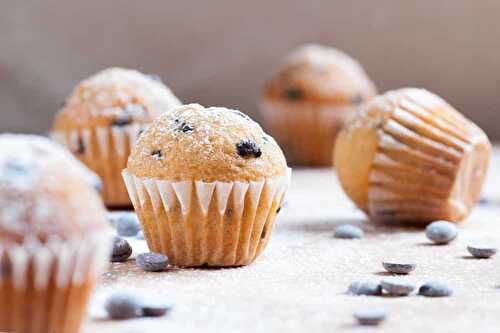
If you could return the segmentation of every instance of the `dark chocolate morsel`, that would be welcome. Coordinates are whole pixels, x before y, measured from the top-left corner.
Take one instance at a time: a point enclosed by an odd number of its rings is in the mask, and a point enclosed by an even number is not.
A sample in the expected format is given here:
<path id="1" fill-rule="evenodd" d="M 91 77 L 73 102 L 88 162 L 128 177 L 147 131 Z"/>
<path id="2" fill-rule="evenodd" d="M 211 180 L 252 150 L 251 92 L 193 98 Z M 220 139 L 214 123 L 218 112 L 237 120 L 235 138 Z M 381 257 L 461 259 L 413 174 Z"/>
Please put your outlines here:
<path id="1" fill-rule="evenodd" d="M 267 233 L 267 229 L 265 225 L 261 233 L 261 237 L 259 238 L 263 239 L 265 238 Z"/>
<path id="2" fill-rule="evenodd" d="M 285 89 L 284 94 L 286 98 L 293 101 L 300 100 L 304 97 L 303 91 L 297 88 L 290 87 L 290 88 Z"/>
<path id="3" fill-rule="evenodd" d="M 277 214 L 281 211 L 281 207 L 278 207 L 276 211 L 276 215 Z"/>
<path id="4" fill-rule="evenodd" d="M 351 102 L 353 104 L 361 104 L 364 100 L 363 95 L 361 94 L 357 94 L 352 97 Z"/>
<path id="5" fill-rule="evenodd" d="M 82 138 L 80 137 L 79 136 L 77 144 L 77 148 L 76 153 L 79 154 L 83 154 L 85 151 L 85 146 Z"/>
<path id="6" fill-rule="evenodd" d="M 130 115 L 126 114 L 122 114 L 122 115 L 117 116 L 112 123 L 112 126 L 121 127 L 128 125 L 132 122 L 132 118 Z"/>
<path id="7" fill-rule="evenodd" d="M 194 130 L 194 127 L 191 125 L 185 122 L 183 122 L 179 128 L 180 131 L 185 132 L 183 133 L 189 132 Z"/>
<path id="8" fill-rule="evenodd" d="M 163 155 L 162 151 L 160 150 L 154 150 L 151 154 L 154 158 L 158 160 L 162 159 Z"/>
<path id="9" fill-rule="evenodd" d="M 238 143 L 236 145 L 238 155 L 239 155 L 245 158 L 249 157 L 253 157 L 258 158 L 262 155 L 262 152 L 255 142 L 249 139 L 246 139 L 242 140 Z"/>

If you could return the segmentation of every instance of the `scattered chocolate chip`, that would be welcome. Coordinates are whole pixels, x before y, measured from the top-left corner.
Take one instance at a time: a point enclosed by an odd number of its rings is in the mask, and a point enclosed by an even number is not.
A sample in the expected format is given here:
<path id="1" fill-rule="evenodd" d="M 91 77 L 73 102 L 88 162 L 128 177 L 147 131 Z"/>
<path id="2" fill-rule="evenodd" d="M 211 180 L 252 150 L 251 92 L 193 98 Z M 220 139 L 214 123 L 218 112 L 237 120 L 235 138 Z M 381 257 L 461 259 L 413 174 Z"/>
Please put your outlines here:
<path id="1" fill-rule="evenodd" d="M 131 124 L 132 120 L 132 118 L 130 115 L 126 114 L 123 114 L 119 115 L 113 120 L 112 125 L 113 126 L 118 127 L 122 127 Z"/>
<path id="2" fill-rule="evenodd" d="M 168 305 L 150 304 L 146 305 L 142 305 L 142 312 L 143 316 L 148 317 L 160 317 L 165 315 L 172 310 L 172 307 Z"/>
<path id="3" fill-rule="evenodd" d="M 364 99 L 362 94 L 357 94 L 352 97 L 351 102 L 353 104 L 360 104 L 362 103 Z"/>
<path id="4" fill-rule="evenodd" d="M 112 252 L 111 261 L 114 262 L 121 262 L 125 261 L 130 257 L 132 253 L 132 249 L 128 242 L 124 239 L 119 237 L 115 237 L 113 241 Z"/>
<path id="5" fill-rule="evenodd" d="M 143 134 L 145 130 L 144 129 L 140 129 L 138 133 L 138 136 L 141 136 Z"/>
<path id="6" fill-rule="evenodd" d="M 189 132 L 194 130 L 194 127 L 191 125 L 185 122 L 183 122 L 179 128 L 180 131 L 185 132 L 183 133 Z"/>
<path id="7" fill-rule="evenodd" d="M 497 253 L 497 249 L 493 247 L 481 246 L 467 246 L 467 249 L 472 256 L 476 258 L 484 259 L 489 258 L 493 256 Z"/>
<path id="8" fill-rule="evenodd" d="M 152 150 L 151 156 L 157 160 L 161 160 L 163 156 L 163 154 L 161 150 L 154 150 L 153 152 Z"/>
<path id="9" fill-rule="evenodd" d="M 446 244 L 452 241 L 456 238 L 458 233 L 457 228 L 454 224 L 447 221 L 437 221 L 430 224 L 426 227 L 426 234 L 427 238 L 437 244 Z"/>
<path id="10" fill-rule="evenodd" d="M 348 289 L 348 294 L 355 295 L 377 296 L 382 294 L 382 288 L 380 284 L 380 283 L 367 280 L 358 280 L 360 281 L 355 281 L 351 283 Z"/>
<path id="11" fill-rule="evenodd" d="M 290 100 L 293 101 L 301 100 L 303 97 L 303 93 L 301 89 L 291 87 L 286 89 L 285 88 L 284 93 L 285 97 Z"/>
<path id="12" fill-rule="evenodd" d="M 276 215 L 277 214 L 281 211 L 281 207 L 278 207 L 276 211 Z"/>
<path id="13" fill-rule="evenodd" d="M 136 317 L 141 314 L 141 302 L 137 298 L 132 295 L 124 293 L 115 293 L 108 298 L 105 304 L 105 308 L 108 314 L 111 319 L 127 319 Z"/>
<path id="14" fill-rule="evenodd" d="M 445 297 L 450 296 L 453 294 L 453 290 L 444 282 L 440 281 L 429 281 L 422 285 L 419 289 L 419 295 L 425 296 L 428 297 Z"/>
<path id="15" fill-rule="evenodd" d="M 383 266 L 388 272 L 396 274 L 408 274 L 413 271 L 416 267 L 416 264 L 412 263 L 406 263 L 386 262 L 382 262 Z"/>
<path id="16" fill-rule="evenodd" d="M 126 237 L 131 237 L 136 235 L 141 229 L 140 223 L 137 216 L 134 212 L 126 212 L 111 212 L 107 214 L 107 218 L 116 229 L 119 236 Z"/>
<path id="17" fill-rule="evenodd" d="M 247 139 L 243 139 L 245 140 L 242 140 L 238 143 L 236 145 L 238 155 L 239 155 L 245 158 L 250 157 L 258 158 L 262 155 L 262 151 L 261 150 L 253 140 Z"/>
<path id="18" fill-rule="evenodd" d="M 334 235 L 335 238 L 346 239 L 358 239 L 362 238 L 364 234 L 362 229 L 358 227 L 352 225 L 344 224 L 345 225 L 340 225 L 335 228 Z"/>
<path id="19" fill-rule="evenodd" d="M 85 146 L 82 137 L 79 137 L 77 143 L 76 155 L 77 154 L 84 154 L 85 152 Z"/>
<path id="20" fill-rule="evenodd" d="M 141 230 L 136 234 L 135 238 L 136 236 L 136 239 L 143 240 L 145 239 L 144 234 L 142 230 Z"/>
<path id="21" fill-rule="evenodd" d="M 137 265 L 142 269 L 149 272 L 158 272 L 163 270 L 167 267 L 168 263 L 168 259 L 165 255 L 158 253 L 151 252 L 149 253 L 144 253 L 137 256 L 136 261 Z"/>
<path id="22" fill-rule="evenodd" d="M 388 279 L 382 280 L 380 284 L 381 284 L 383 290 L 385 290 L 389 295 L 394 296 L 408 296 L 415 289 L 414 285 L 402 279 L 397 279 L 393 278 L 395 279 Z"/>
<path id="23" fill-rule="evenodd" d="M 146 74 L 147 77 L 154 81 L 156 81 L 162 83 L 163 83 L 163 82 L 160 76 L 156 74 Z"/>
<path id="24" fill-rule="evenodd" d="M 360 325 L 367 326 L 375 326 L 379 324 L 386 319 L 387 315 L 385 310 L 378 308 L 372 308 L 368 309 L 362 309 L 356 310 L 353 314 L 354 318 L 357 320 Z"/>
<path id="25" fill-rule="evenodd" d="M 268 227 L 264 226 L 262 231 L 261 233 L 261 237 L 259 238 L 264 239 L 266 237 L 267 233 L 267 228 Z"/>

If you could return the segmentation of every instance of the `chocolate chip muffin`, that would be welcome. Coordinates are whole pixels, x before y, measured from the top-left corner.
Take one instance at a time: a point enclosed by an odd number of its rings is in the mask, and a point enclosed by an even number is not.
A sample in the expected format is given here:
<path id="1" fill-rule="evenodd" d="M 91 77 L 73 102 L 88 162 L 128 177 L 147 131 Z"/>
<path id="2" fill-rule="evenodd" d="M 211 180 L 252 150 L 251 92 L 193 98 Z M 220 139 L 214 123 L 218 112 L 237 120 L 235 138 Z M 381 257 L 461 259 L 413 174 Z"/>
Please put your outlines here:
<path id="1" fill-rule="evenodd" d="M 81 82 L 75 89 L 55 118 L 52 132 L 52 136 L 58 141 L 68 147 L 78 158 L 98 175 L 103 180 L 103 197 L 105 204 L 112 207 L 121 206 L 130 206 L 131 204 L 121 177 L 121 171 L 125 166 L 131 150 L 141 131 L 148 127 L 151 121 L 163 113 L 179 105 L 179 101 L 163 83 L 155 76 L 148 76 L 137 71 L 119 68 L 111 68 L 102 71 Z"/>
<path id="2" fill-rule="evenodd" d="M 491 147 L 489 140 L 483 131 L 441 98 L 423 89 L 407 88 L 388 92 L 373 99 L 346 125 L 339 135 L 335 150 L 336 169 L 342 187 L 357 206 L 366 212 L 372 220 L 385 223 L 404 223 L 424 225 L 436 220 L 461 221 L 468 215 L 472 207 L 477 203 L 487 170 Z"/>
<path id="3" fill-rule="evenodd" d="M 124 175 L 131 198 L 144 230 L 144 234 L 151 251 L 165 254 L 175 266 L 236 266 L 249 264 L 263 251 L 269 239 L 273 225 L 284 198 L 289 181 L 290 172 L 283 154 L 274 139 L 264 133 L 260 126 L 240 111 L 217 107 L 205 108 L 199 104 L 184 105 L 161 116 L 141 136 L 129 159 Z"/>
<path id="4" fill-rule="evenodd" d="M 376 92 L 374 85 L 358 62 L 342 52 L 330 47 L 315 45 L 305 45 L 292 52 L 284 61 L 280 68 L 266 84 L 264 90 L 260 107 L 265 127 L 276 139 L 283 148 L 290 163 L 298 165 L 317 166 L 326 166 L 332 164 L 332 151 L 336 135 L 347 117 L 357 110 L 359 105 L 373 97 Z"/>
<path id="5" fill-rule="evenodd" d="M 0 138 L 0 308 L 0 332 L 58 332 L 77 333 L 84 315 L 89 296 L 97 279 L 102 272 L 108 259 L 111 236 L 104 207 L 97 191 L 90 184 L 89 174 L 81 163 L 60 146 L 45 138 L 35 136 L 2 134 Z"/>

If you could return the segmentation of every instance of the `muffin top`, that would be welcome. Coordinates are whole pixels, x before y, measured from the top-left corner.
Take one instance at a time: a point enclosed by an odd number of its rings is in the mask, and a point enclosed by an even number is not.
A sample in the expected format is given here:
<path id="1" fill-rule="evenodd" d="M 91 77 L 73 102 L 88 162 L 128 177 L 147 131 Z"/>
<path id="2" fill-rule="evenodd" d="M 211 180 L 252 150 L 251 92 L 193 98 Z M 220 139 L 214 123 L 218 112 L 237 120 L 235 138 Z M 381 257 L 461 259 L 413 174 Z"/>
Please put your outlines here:
<path id="1" fill-rule="evenodd" d="M 87 234 L 91 232 L 102 232 L 108 229 L 104 207 L 96 190 L 90 186 L 91 175 L 83 165 L 61 147 L 47 139 L 39 136 L 25 135 L 1 134 L 0 139 L 0 242 L 12 242 L 21 243 L 26 239 L 34 238 L 44 242 L 53 237 L 67 239 Z"/>
<path id="2" fill-rule="evenodd" d="M 143 74 L 135 70 L 119 68 L 109 68 L 98 73 L 83 81 L 76 86 L 63 107 L 56 116 L 54 126 L 55 131 L 69 127 L 124 126 L 133 123 L 147 123 L 162 113 L 180 105 L 179 101 L 157 76 Z"/>
<path id="3" fill-rule="evenodd" d="M 326 103 L 335 105 L 358 104 L 368 100 L 376 94 L 375 86 L 359 63 L 348 55 L 334 48 L 317 45 L 304 45 L 294 51 L 286 58 L 278 72 L 265 84 L 264 96 L 270 99 L 297 102 L 303 101 L 321 103 Z"/>
<path id="4" fill-rule="evenodd" d="M 147 177 L 158 179 L 179 181 L 186 180 L 201 180 L 206 182 L 221 181 L 225 182 L 258 180 L 269 177 L 280 176 L 285 173 L 287 166 L 285 158 L 280 148 L 272 137 L 266 134 L 259 125 L 242 112 L 220 107 L 214 107 L 206 108 L 198 104 L 183 105 L 157 118 L 149 128 L 140 137 L 128 160 L 127 171 L 141 178 Z"/>

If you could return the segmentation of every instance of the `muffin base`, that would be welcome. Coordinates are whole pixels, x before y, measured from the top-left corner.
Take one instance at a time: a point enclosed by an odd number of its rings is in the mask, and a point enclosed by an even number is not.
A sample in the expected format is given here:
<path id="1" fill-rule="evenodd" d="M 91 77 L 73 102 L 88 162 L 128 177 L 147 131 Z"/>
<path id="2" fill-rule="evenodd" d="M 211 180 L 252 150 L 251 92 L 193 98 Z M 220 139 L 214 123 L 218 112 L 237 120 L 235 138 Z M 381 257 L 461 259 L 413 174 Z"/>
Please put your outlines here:
<path id="1" fill-rule="evenodd" d="M 206 183 L 201 181 L 189 181 L 177 182 L 148 179 L 141 179 L 124 171 L 123 175 L 135 209 L 143 227 L 145 238 L 151 251 L 162 253 L 168 256 L 170 263 L 176 266 L 183 267 L 216 266 L 220 267 L 248 265 L 260 255 L 267 245 L 279 209 L 283 202 L 286 190 L 290 181 L 291 169 L 288 169 L 285 175 L 260 181 L 227 183 L 221 182 Z"/>
<path id="2" fill-rule="evenodd" d="M 93 236 L 84 240 L 66 241 L 51 239 L 46 245 L 33 241 L 29 241 L 21 245 L 0 245 L 0 261 L 1 265 L 0 288 L 0 331 L 23 333 L 77 333 L 84 316 L 89 297 L 97 278 L 101 273 L 108 260 L 110 236 Z"/>
<path id="3" fill-rule="evenodd" d="M 331 166 L 333 162 L 333 149 L 336 137 L 348 116 L 355 112 L 357 108 L 355 105 L 338 106 L 330 106 L 319 103 L 303 102 L 293 102 L 264 100 L 261 104 L 261 108 L 265 126 L 269 133 L 273 136 L 283 149 L 288 160 L 294 165 L 315 166 Z"/>
<path id="4" fill-rule="evenodd" d="M 65 132 L 61 131 L 53 132 L 52 136 L 55 140 L 69 148 L 77 158 L 101 178 L 103 186 L 102 193 L 103 200 L 106 206 L 115 208 L 122 207 L 131 207 L 131 202 L 121 175 L 121 172 L 126 165 L 132 148 L 144 127 L 138 124 L 126 125 L 128 126 L 107 128 L 105 127 L 74 129 Z"/>

